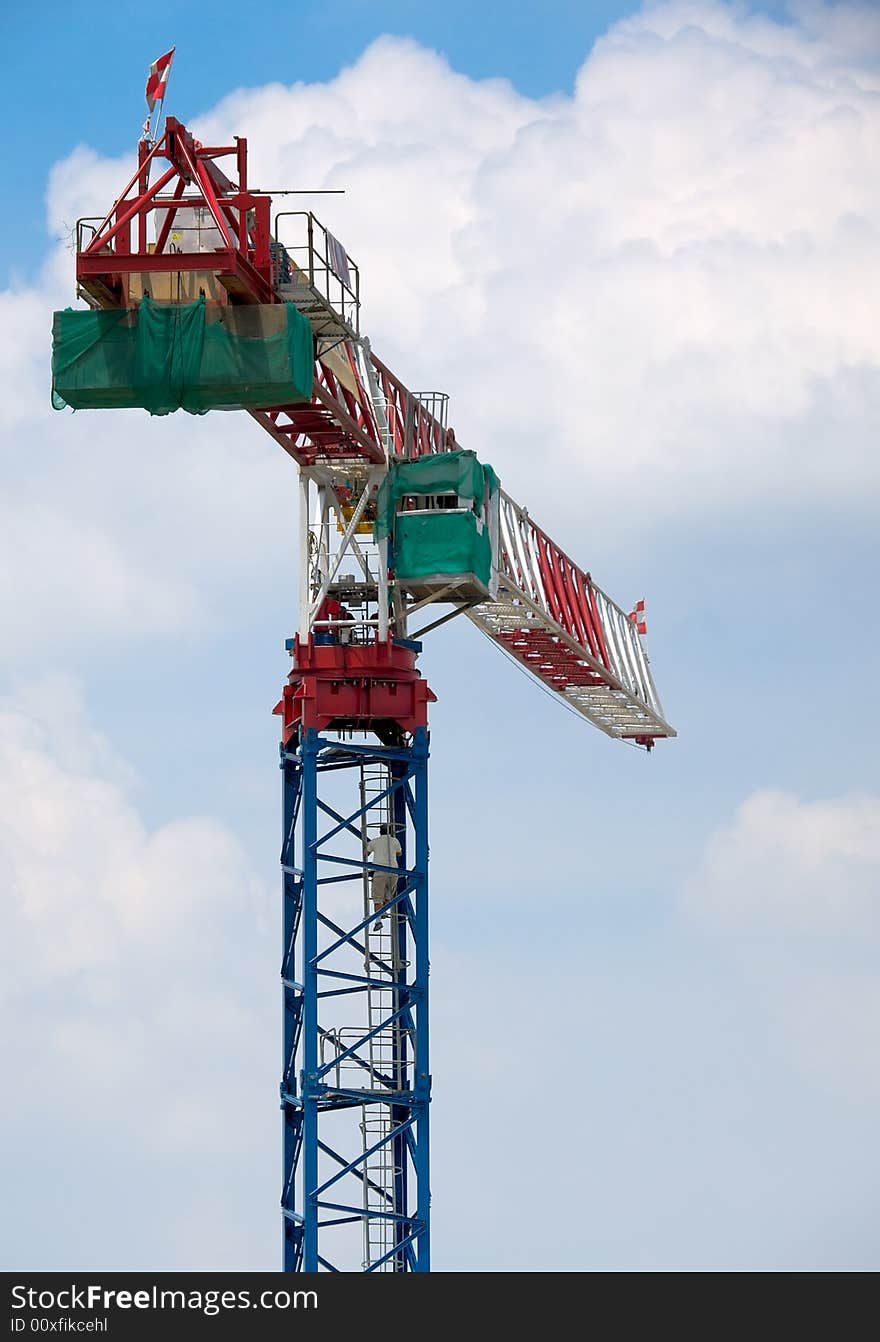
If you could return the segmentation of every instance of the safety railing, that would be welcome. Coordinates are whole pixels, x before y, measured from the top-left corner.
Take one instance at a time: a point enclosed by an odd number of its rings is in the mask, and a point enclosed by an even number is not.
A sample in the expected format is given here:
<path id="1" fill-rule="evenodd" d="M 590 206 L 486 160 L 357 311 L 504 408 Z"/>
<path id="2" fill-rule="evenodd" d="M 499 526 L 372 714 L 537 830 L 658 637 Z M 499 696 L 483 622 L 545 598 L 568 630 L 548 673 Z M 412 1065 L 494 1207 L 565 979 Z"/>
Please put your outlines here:
<path id="1" fill-rule="evenodd" d="M 275 217 L 273 244 L 271 248 L 275 273 L 275 288 L 281 291 L 304 284 L 355 333 L 359 334 L 360 285 L 359 268 L 335 236 L 309 211 L 281 211 Z"/>
<path id="2" fill-rule="evenodd" d="M 412 396 L 418 402 L 422 409 L 434 422 L 438 423 L 445 432 L 447 428 L 447 418 L 449 397 L 447 393 L 437 392 L 413 392 Z"/>
<path id="3" fill-rule="evenodd" d="M 84 252 L 96 235 L 99 227 L 102 222 L 102 217 L 82 217 L 76 220 L 76 250 L 78 254 Z"/>
<path id="4" fill-rule="evenodd" d="M 387 426 L 387 443 L 389 455 L 411 459 L 451 450 L 458 446 L 451 431 L 446 424 L 448 397 L 445 393 L 413 393 L 372 353 L 371 360 Z"/>

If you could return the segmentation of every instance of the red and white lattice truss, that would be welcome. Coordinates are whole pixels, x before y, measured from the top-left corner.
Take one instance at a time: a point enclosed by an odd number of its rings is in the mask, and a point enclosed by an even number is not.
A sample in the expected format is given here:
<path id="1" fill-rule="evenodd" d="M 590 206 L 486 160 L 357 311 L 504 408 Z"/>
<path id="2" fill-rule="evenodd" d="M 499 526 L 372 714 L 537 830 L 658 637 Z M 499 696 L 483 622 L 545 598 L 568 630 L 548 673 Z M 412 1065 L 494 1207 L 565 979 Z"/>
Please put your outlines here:
<path id="1" fill-rule="evenodd" d="M 497 599 L 467 610 L 467 616 L 532 674 L 607 734 L 644 743 L 676 734 L 666 722 L 638 630 L 625 613 L 547 535 L 506 492 L 502 491 L 500 524 L 501 536 L 500 577 Z"/>
<path id="2" fill-rule="evenodd" d="M 354 463 L 384 464 L 389 457 L 418 457 L 458 447 L 453 436 L 429 412 L 417 395 L 412 394 L 371 351 L 367 339 L 359 341 L 326 342 L 329 348 L 317 352 L 312 402 L 250 413 L 302 467 L 342 465 L 343 473 Z"/>

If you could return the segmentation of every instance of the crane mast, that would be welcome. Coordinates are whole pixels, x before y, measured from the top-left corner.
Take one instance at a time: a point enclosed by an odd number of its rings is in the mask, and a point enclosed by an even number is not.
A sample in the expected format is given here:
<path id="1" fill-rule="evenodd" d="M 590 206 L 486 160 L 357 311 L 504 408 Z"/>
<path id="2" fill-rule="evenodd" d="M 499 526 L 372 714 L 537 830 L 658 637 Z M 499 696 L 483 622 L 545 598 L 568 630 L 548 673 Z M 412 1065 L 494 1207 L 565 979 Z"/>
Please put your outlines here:
<path id="1" fill-rule="evenodd" d="M 289 674 L 280 698 L 282 799 L 282 1262 L 286 1271 L 430 1271 L 429 1112 L 428 707 L 435 697 L 417 666 L 424 636 L 462 613 L 534 678 L 603 732 L 650 749 L 657 739 L 676 735 L 664 718 L 639 628 L 506 492 L 491 467 L 455 440 L 444 393 L 414 393 L 375 355 L 360 328 L 360 274 L 354 259 L 310 211 L 272 211 L 271 198 L 248 183 L 247 142 L 205 147 L 172 116 L 159 139 L 139 144 L 137 171 L 105 216 L 77 223 L 77 286 L 89 310 L 55 314 L 52 399 L 58 408 L 243 409 L 291 456 L 299 472 L 298 607 Z M 217 165 L 234 159 L 234 178 Z"/>

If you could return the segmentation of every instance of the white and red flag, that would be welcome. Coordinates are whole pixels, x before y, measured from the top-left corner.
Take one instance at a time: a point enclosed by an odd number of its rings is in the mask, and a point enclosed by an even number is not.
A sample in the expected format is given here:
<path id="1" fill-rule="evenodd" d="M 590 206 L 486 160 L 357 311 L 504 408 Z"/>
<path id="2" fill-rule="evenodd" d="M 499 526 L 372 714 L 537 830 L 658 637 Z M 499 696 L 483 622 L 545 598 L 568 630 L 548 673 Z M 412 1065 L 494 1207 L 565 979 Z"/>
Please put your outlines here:
<path id="1" fill-rule="evenodd" d="M 172 47 L 168 52 L 161 56 L 151 65 L 145 92 L 147 105 L 151 115 L 157 102 L 161 103 L 164 99 L 173 56 L 176 48 Z"/>
<path id="2" fill-rule="evenodd" d="M 640 599 L 635 605 L 628 617 L 635 625 L 640 635 L 646 635 L 646 616 L 645 601 Z"/>

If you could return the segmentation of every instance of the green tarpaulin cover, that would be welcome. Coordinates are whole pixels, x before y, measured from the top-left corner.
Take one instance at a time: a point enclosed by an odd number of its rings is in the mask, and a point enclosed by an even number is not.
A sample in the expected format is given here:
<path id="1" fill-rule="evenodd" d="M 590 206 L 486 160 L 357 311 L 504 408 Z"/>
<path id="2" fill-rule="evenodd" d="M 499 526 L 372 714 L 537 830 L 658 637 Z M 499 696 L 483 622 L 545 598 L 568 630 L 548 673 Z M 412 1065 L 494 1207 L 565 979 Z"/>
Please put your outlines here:
<path id="1" fill-rule="evenodd" d="M 182 409 L 197 415 L 213 408 L 273 406 L 311 399 L 315 345 L 310 325 L 293 304 L 253 305 L 206 309 L 204 297 L 191 304 L 159 304 L 145 295 L 137 309 L 55 312 L 53 325 L 52 396 L 54 408 L 144 408 L 156 416 Z"/>
<path id="2" fill-rule="evenodd" d="M 378 493 L 374 537 L 378 541 L 392 534 L 397 506 L 400 499 L 408 495 L 433 495 L 452 494 L 475 500 L 481 509 L 486 485 L 491 496 L 498 490 L 498 480 L 491 466 L 481 464 L 473 451 L 460 450 L 453 452 L 441 453 L 409 461 L 393 461 Z"/>
<path id="3" fill-rule="evenodd" d="M 480 463 L 473 451 L 460 450 L 407 461 L 393 461 L 379 491 L 374 534 L 376 541 L 392 536 L 393 565 L 397 578 L 414 583 L 419 579 L 472 573 L 488 588 L 491 582 L 492 564 L 490 533 L 485 506 L 487 499 L 497 492 L 500 484 L 491 466 Z M 475 508 L 429 508 L 398 511 L 399 502 L 407 496 L 456 495 L 464 502 L 471 499 Z"/>
<path id="4" fill-rule="evenodd" d="M 438 510 L 398 514 L 394 532 L 394 569 L 398 580 L 412 582 L 420 578 L 473 573 L 486 587 L 490 586 L 492 561 L 489 528 L 480 525 L 475 514 Z"/>

